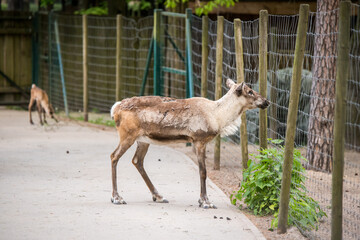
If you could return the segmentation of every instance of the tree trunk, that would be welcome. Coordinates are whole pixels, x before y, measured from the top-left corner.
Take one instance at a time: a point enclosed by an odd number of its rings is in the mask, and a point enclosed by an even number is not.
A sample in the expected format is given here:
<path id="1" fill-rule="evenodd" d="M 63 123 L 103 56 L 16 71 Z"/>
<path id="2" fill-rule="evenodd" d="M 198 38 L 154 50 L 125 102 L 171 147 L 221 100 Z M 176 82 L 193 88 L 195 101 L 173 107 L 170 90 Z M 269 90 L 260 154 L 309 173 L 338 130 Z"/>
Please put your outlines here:
<path id="1" fill-rule="evenodd" d="M 338 11 L 332 11 L 339 7 L 339 0 L 324 0 L 322 1 L 317 1 L 316 32 L 315 38 L 313 70 L 313 79 L 311 93 L 312 96 L 310 106 L 309 128 L 307 157 L 310 167 L 316 170 L 331 172 L 332 168 L 333 140 L 333 136 L 335 97 L 336 53 L 336 45 L 337 35 L 332 33 L 338 32 Z"/>

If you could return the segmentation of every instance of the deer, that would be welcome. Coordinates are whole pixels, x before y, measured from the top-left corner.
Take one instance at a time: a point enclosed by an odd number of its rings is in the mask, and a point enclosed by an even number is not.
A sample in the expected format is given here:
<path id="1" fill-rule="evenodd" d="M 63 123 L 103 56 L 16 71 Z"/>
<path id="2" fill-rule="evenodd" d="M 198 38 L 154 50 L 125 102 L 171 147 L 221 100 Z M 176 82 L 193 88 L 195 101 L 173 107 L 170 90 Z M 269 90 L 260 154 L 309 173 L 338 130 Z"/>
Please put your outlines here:
<path id="1" fill-rule="evenodd" d="M 122 155 L 137 141 L 137 148 L 132 160 L 133 165 L 136 167 L 150 191 L 154 202 L 167 203 L 170 202 L 160 194 L 154 186 L 144 168 L 144 158 L 148 150 L 150 144 L 158 144 L 162 145 L 177 142 L 192 143 L 197 157 L 200 177 L 200 199 L 198 200 L 199 206 L 205 209 L 217 207 L 208 199 L 206 185 L 207 172 L 205 162 L 206 145 L 219 134 L 222 136 L 232 135 L 237 131 L 241 121 L 241 115 L 247 110 L 257 108 L 265 109 L 270 105 L 269 101 L 253 90 L 243 82 L 236 84 L 232 79 L 226 79 L 226 85 L 229 90 L 223 97 L 215 101 L 200 97 L 196 97 L 184 99 L 179 99 L 167 97 L 153 96 L 146 96 L 127 98 L 115 103 L 111 109 L 111 116 L 115 122 L 117 132 L 120 138 L 119 144 L 110 156 L 111 160 L 112 178 L 112 191 L 111 202 L 114 204 L 126 204 L 125 200 L 119 195 L 117 188 L 117 164 Z"/>
<path id="2" fill-rule="evenodd" d="M 34 84 L 32 84 L 31 90 L 30 101 L 28 107 L 30 122 L 30 124 L 34 124 L 32 120 L 32 115 L 31 111 L 32 107 L 36 101 L 36 103 L 37 109 L 40 120 L 40 124 L 43 125 L 44 123 L 47 124 L 46 118 L 46 114 L 56 121 L 57 123 L 58 121 L 54 115 L 54 110 L 51 104 L 50 104 L 48 96 L 46 92 Z M 41 115 L 43 113 L 44 120 L 43 122 L 42 117 Z"/>

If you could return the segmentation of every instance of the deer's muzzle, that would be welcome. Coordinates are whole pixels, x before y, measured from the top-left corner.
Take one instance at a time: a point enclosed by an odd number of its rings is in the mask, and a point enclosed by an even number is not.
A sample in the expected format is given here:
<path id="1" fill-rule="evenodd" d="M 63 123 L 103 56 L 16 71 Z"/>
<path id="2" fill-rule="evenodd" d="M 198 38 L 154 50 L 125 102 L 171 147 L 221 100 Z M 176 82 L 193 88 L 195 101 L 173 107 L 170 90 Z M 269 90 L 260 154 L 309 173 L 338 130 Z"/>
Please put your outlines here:
<path id="1" fill-rule="evenodd" d="M 270 103 L 266 98 L 265 100 L 260 106 L 259 104 L 259 108 L 264 109 L 266 109 L 270 104 Z"/>

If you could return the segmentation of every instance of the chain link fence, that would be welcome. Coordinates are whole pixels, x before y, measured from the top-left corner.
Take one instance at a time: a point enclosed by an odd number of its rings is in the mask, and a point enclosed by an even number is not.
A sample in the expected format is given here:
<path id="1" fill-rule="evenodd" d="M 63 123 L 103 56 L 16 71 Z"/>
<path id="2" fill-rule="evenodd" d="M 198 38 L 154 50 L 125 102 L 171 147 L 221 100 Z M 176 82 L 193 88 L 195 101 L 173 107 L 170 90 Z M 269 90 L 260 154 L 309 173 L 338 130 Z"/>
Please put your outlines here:
<path id="1" fill-rule="evenodd" d="M 40 14 L 40 84 L 49 94 L 52 103 L 59 111 L 64 109 L 62 88 L 60 79 L 59 62 L 54 33 L 54 21 L 58 21 L 62 59 L 66 84 L 68 102 L 71 113 L 82 111 L 83 52 L 82 47 L 82 16 L 69 16 Z M 360 60 L 360 6 L 352 3 L 351 26 L 351 45 L 347 102 L 346 141 L 344 184 L 343 226 L 345 239 L 359 239 L 360 231 Z M 288 16 L 268 15 L 268 55 L 267 94 L 272 105 L 268 109 L 268 137 L 275 139 L 285 139 L 286 124 L 298 19 L 298 15 Z M 116 18 L 108 17 L 88 17 L 88 57 L 89 79 L 89 111 L 108 113 L 115 100 L 116 64 Z M 323 77 L 314 76 L 314 65 L 321 59 L 324 69 L 332 70 L 336 61 L 336 53 L 328 55 L 316 52 L 315 47 L 318 38 L 329 39 L 333 42 L 337 39 L 338 32 L 336 26 L 331 24 L 326 34 L 316 34 L 316 22 L 320 15 L 328 15 L 332 18 L 337 18 L 338 9 L 330 12 L 310 13 L 307 37 L 295 140 L 295 145 L 304 156 L 314 151 L 318 154 L 310 142 L 309 120 L 315 116 L 311 110 L 312 101 L 322 101 L 329 105 L 334 102 L 334 98 L 319 98 L 311 93 L 314 81 L 320 81 L 324 84 L 334 83 L 336 75 L 327 75 Z M 122 17 L 122 34 L 121 77 L 124 84 L 121 90 L 122 98 L 139 95 L 142 82 L 153 29 L 153 16 L 135 20 Z M 192 54 L 194 77 L 194 96 L 201 96 L 201 55 L 202 47 L 209 49 L 207 71 L 207 97 L 213 100 L 215 96 L 215 80 L 217 21 L 209 20 L 208 31 L 208 47 L 202 45 L 202 19 L 192 15 Z M 321 220 L 319 230 L 310 232 L 300 230 L 308 237 L 314 239 L 329 239 L 331 218 L 331 172 L 318 169 L 306 170 L 306 185 L 310 196 L 319 202 L 328 217 Z M 245 80 L 253 89 L 258 90 L 259 66 L 259 19 L 252 21 L 241 21 Z M 167 67 L 176 68 L 184 68 L 184 62 L 179 55 L 185 56 L 184 23 L 167 17 L 163 21 L 165 45 L 162 60 Z M 230 78 L 236 80 L 234 22 L 224 20 L 223 79 Z M 164 95 L 181 98 L 185 97 L 185 77 L 167 72 L 164 77 Z M 249 142 L 255 150 L 259 141 L 259 110 L 247 111 L 247 129 Z M 221 158 L 235 158 L 241 165 L 240 138 L 239 133 L 224 138 L 222 142 L 228 151 L 221 152 Z M 145 94 L 152 94 L 153 72 L 151 61 Z M 327 118 L 322 121 L 334 122 L 332 118 Z M 227 91 L 225 84 L 223 84 L 223 94 Z M 329 91 L 325 84 L 322 91 Z"/>

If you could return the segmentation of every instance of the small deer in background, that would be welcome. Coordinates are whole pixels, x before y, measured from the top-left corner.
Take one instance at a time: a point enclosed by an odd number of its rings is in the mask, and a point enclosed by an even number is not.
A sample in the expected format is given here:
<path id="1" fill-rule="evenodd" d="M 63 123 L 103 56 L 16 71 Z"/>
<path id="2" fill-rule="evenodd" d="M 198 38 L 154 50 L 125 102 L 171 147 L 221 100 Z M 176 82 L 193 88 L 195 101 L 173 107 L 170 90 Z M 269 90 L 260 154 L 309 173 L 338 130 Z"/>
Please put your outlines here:
<path id="1" fill-rule="evenodd" d="M 112 181 L 113 189 L 111 201 L 115 204 L 127 204 L 118 193 L 117 188 L 116 169 L 118 161 L 123 154 L 137 141 L 137 149 L 133 158 L 132 162 L 140 173 L 151 192 L 154 201 L 166 203 L 169 202 L 161 195 L 160 195 L 150 180 L 143 166 L 144 158 L 148 150 L 150 143 L 159 144 L 164 144 L 174 142 L 190 142 L 194 144 L 195 150 L 198 160 L 201 186 L 201 190 L 199 202 L 200 207 L 207 208 L 217 208 L 208 199 L 206 188 L 206 180 L 207 176 L 205 162 L 205 150 L 206 144 L 212 140 L 217 134 L 230 135 L 235 133 L 240 125 L 241 117 L 242 113 L 249 109 L 260 108 L 264 109 L 270 105 L 269 101 L 247 86 L 245 83 L 235 84 L 232 80 L 228 79 L 226 83 L 229 90 L 221 99 L 214 101 L 198 97 L 186 99 L 176 99 L 165 97 L 154 96 L 136 97 L 125 99 L 120 102 L 116 102 L 111 109 L 111 116 L 115 120 L 116 126 L 120 139 L 119 145 L 111 155 L 112 175 Z"/>
<path id="2" fill-rule="evenodd" d="M 32 107 L 36 100 L 37 109 L 39 116 L 40 120 L 40 124 L 43 125 L 43 123 L 47 123 L 46 120 L 46 114 L 56 121 L 57 123 L 58 121 L 54 115 L 54 110 L 51 104 L 50 104 L 48 96 L 46 92 L 34 84 L 32 84 L 30 102 L 28 108 L 29 111 L 30 123 L 33 124 L 31 110 Z M 41 115 L 43 113 L 44 120 L 43 122 L 42 117 Z"/>

